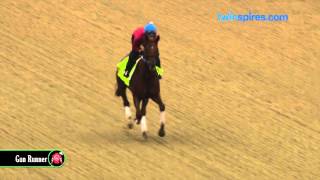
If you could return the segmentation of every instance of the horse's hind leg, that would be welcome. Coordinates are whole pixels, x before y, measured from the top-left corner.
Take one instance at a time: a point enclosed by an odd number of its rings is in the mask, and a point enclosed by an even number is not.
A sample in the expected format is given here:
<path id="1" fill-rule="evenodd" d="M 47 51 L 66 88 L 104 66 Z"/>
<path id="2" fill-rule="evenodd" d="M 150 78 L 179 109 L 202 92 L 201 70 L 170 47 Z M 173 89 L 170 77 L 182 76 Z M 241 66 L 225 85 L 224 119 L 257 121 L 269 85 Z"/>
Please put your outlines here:
<path id="1" fill-rule="evenodd" d="M 147 139 L 147 126 L 146 111 L 146 107 L 148 103 L 148 98 L 144 99 L 142 101 L 141 116 L 142 114 L 141 123 L 141 128 L 142 134 L 145 139 Z"/>
<path id="2" fill-rule="evenodd" d="M 121 79 L 117 77 L 117 87 L 116 94 L 117 96 L 121 96 L 122 100 L 123 100 L 123 104 L 125 112 L 125 118 L 128 122 L 128 126 L 131 130 L 133 128 L 133 124 L 131 111 L 130 108 L 130 104 L 127 97 L 126 92 L 127 87 L 126 86 L 121 80 Z"/>
<path id="3" fill-rule="evenodd" d="M 160 113 L 160 128 L 158 134 L 160 137 L 164 137 L 165 135 L 165 107 L 164 103 L 163 103 L 161 98 L 159 94 L 158 96 L 152 98 L 152 100 L 158 104 L 159 105 Z"/>
<path id="4" fill-rule="evenodd" d="M 132 117 L 132 112 L 131 114 L 130 106 L 126 93 L 126 89 L 124 89 L 124 93 L 121 95 L 123 102 L 125 113 L 125 117 L 128 122 L 128 124 L 127 124 L 129 129 L 132 129 L 134 125 Z"/>

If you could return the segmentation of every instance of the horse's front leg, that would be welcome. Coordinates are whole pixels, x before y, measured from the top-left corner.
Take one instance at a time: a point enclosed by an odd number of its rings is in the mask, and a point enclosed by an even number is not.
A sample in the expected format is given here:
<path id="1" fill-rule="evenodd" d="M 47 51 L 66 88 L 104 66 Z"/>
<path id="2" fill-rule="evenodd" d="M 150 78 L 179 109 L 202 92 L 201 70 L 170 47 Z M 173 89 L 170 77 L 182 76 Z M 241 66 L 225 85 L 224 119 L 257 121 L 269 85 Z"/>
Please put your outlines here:
<path id="1" fill-rule="evenodd" d="M 140 108 L 141 99 L 136 96 L 133 96 L 134 103 L 136 111 L 136 120 L 135 118 L 136 124 L 140 124 L 141 118 L 142 116 Z"/>
<path id="2" fill-rule="evenodd" d="M 142 117 L 141 120 L 141 128 L 142 134 L 145 139 L 147 139 L 147 126 L 146 111 L 146 107 L 148 103 L 148 98 L 146 98 L 142 100 L 142 104 L 141 113 Z"/>
<path id="3" fill-rule="evenodd" d="M 160 95 L 157 96 L 152 98 L 152 100 L 158 104 L 159 105 L 160 113 L 160 128 L 158 134 L 160 137 L 164 137 L 165 135 L 165 106 L 160 96 Z"/>

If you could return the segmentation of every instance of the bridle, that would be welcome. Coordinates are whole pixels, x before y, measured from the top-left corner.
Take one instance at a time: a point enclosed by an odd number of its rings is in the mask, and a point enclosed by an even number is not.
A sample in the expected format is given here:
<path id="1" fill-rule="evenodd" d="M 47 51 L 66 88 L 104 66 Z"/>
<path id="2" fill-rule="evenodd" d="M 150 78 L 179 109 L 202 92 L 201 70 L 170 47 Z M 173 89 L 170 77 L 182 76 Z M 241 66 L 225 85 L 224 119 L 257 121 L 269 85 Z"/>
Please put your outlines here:
<path id="1" fill-rule="evenodd" d="M 149 59 L 148 58 L 145 53 L 146 53 L 146 47 L 144 47 L 144 51 L 141 56 L 142 61 L 147 64 L 148 68 L 151 72 L 156 71 L 156 57 L 151 56 L 152 59 L 147 60 Z M 153 44 L 152 44 L 150 48 L 157 48 L 157 45 Z"/>
<path id="2" fill-rule="evenodd" d="M 146 63 L 148 67 L 149 70 L 152 71 L 156 71 L 155 64 L 157 64 L 153 61 L 148 61 L 142 54 L 141 57 L 137 60 L 142 60 L 142 62 Z"/>

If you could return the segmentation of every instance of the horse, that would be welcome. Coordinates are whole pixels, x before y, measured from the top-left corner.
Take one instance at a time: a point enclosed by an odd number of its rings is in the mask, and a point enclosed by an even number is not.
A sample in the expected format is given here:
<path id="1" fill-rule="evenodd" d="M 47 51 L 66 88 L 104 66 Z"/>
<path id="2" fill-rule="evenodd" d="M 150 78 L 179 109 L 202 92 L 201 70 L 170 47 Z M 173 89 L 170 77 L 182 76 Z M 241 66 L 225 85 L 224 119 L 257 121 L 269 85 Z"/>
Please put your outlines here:
<path id="1" fill-rule="evenodd" d="M 125 113 L 125 117 L 128 122 L 128 128 L 132 129 L 135 123 L 141 126 L 142 135 L 144 139 L 148 139 L 147 130 L 146 107 L 150 98 L 152 100 L 159 106 L 160 114 L 160 128 L 157 134 L 161 137 L 165 137 L 165 105 L 162 100 L 160 94 L 160 86 L 159 77 L 156 71 L 156 59 L 159 55 L 158 44 L 159 39 L 160 41 L 160 36 L 148 36 L 146 35 L 143 39 L 142 45 L 144 49 L 142 55 L 138 60 L 134 74 L 133 74 L 130 82 L 129 87 L 126 86 L 122 80 L 118 77 L 116 71 L 116 81 L 117 83 L 116 96 L 121 96 L 122 98 Z M 132 92 L 134 104 L 136 111 L 136 116 L 134 121 L 131 116 L 130 105 L 126 93 L 127 88 Z"/>

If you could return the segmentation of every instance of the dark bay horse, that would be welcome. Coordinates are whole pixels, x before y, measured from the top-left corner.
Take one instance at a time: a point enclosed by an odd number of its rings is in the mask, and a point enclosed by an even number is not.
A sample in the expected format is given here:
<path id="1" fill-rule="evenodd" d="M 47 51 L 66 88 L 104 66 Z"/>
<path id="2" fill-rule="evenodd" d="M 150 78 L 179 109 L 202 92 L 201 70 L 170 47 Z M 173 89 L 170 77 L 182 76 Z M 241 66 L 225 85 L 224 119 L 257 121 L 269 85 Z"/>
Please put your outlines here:
<path id="1" fill-rule="evenodd" d="M 116 74 L 117 86 L 116 95 L 122 97 L 124 107 L 125 111 L 125 118 L 129 121 L 128 126 L 132 130 L 134 123 L 141 124 L 141 129 L 143 137 L 147 140 L 147 130 L 146 109 L 149 99 L 151 99 L 158 104 L 160 111 L 160 128 L 158 134 L 161 138 L 165 136 L 165 106 L 161 99 L 160 92 L 160 85 L 159 78 L 157 74 L 155 66 L 156 62 L 156 58 L 159 56 L 158 46 L 159 36 L 152 36 L 146 35 L 143 40 L 143 48 L 144 46 L 143 56 L 138 60 L 136 68 L 134 73 L 132 76 L 129 87 L 128 87 L 131 91 L 133 96 L 134 104 L 136 111 L 136 117 L 134 121 L 131 117 L 130 104 L 127 98 L 126 91 L 127 87 Z"/>

